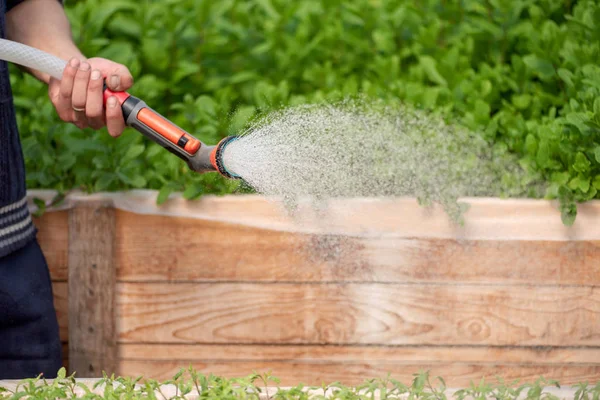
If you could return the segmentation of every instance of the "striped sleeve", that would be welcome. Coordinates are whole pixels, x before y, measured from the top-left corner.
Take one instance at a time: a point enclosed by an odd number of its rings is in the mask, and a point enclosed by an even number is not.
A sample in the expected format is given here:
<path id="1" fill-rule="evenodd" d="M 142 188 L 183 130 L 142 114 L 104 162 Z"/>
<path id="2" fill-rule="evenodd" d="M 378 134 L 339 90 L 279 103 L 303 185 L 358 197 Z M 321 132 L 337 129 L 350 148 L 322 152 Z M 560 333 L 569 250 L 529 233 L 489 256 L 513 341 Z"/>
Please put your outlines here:
<path id="1" fill-rule="evenodd" d="M 18 201 L 6 206 L 0 207 L 0 258 L 21 247 L 30 241 L 36 235 L 37 231 L 33 223 L 31 215 L 28 208 L 27 198 L 26 197 Z"/>

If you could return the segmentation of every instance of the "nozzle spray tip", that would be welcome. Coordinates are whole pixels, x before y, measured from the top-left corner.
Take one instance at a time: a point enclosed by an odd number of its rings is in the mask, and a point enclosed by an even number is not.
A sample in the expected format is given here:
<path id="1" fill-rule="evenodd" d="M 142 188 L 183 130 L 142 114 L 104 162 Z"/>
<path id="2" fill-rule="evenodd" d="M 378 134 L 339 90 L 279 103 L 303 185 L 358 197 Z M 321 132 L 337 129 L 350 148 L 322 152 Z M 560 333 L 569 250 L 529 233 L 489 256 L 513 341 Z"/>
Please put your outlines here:
<path id="1" fill-rule="evenodd" d="M 228 136 L 220 141 L 216 147 L 212 151 L 210 159 L 211 163 L 216 170 L 222 175 L 228 178 L 233 179 L 242 179 L 239 175 L 235 174 L 227 169 L 223 160 L 223 156 L 225 148 L 232 142 L 238 139 L 238 136 Z"/>

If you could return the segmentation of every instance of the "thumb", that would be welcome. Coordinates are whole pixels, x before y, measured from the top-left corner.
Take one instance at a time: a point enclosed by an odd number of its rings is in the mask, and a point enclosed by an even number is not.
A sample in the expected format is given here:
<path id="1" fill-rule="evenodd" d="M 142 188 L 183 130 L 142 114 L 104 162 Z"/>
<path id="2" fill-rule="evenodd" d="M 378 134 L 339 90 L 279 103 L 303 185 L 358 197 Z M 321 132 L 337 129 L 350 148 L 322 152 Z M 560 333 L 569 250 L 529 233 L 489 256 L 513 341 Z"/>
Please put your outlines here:
<path id="1" fill-rule="evenodd" d="M 107 87 L 113 91 L 123 91 L 127 90 L 132 86 L 133 82 L 133 78 L 127 67 L 120 64 L 114 64 L 114 66 L 107 71 L 106 78 Z"/>

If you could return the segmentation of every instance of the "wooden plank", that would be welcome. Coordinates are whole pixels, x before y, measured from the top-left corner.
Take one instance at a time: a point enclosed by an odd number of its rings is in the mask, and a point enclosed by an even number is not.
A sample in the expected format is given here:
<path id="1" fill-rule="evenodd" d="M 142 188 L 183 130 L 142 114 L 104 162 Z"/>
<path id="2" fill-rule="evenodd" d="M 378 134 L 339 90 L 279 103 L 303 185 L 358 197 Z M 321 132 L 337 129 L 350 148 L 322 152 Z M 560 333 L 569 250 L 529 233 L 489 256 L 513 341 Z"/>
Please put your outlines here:
<path id="1" fill-rule="evenodd" d="M 69 322 L 69 363 L 71 368 L 80 377 L 97 377 L 103 370 L 110 374 L 115 371 L 117 346 L 115 335 L 114 297 L 113 292 L 116 280 L 114 266 L 114 209 L 103 203 L 85 203 L 71 210 L 69 214 L 69 306 L 68 310 Z"/>
<path id="2" fill-rule="evenodd" d="M 328 234 L 342 233 L 352 235 L 382 235 L 391 234 L 402 237 L 467 239 L 472 240 L 550 240 L 567 241 L 600 240 L 600 201 L 596 200 L 578 205 L 578 218 L 574 226 L 566 227 L 561 220 L 557 201 L 527 199 L 463 198 L 459 201 L 471 205 L 465 216 L 465 226 L 458 226 L 451 221 L 441 207 L 428 208 L 420 206 L 415 198 L 333 198 L 319 201 L 317 209 L 312 199 L 301 199 L 292 216 L 288 214 L 278 198 L 269 198 L 259 195 L 203 196 L 197 201 L 186 201 L 181 193 L 175 194 L 158 208 L 156 204 L 157 191 L 135 190 L 126 192 L 86 194 L 74 192 L 68 195 L 63 205 L 68 207 L 77 201 L 109 200 L 117 209 L 140 214 L 190 218 L 201 220 L 211 220 L 278 230 L 313 232 Z"/>
<path id="3" fill-rule="evenodd" d="M 324 363 L 392 362 L 396 364 L 435 363 L 520 364 L 551 365 L 582 364 L 600 365 L 600 348 L 518 347 L 485 347 L 439 346 L 432 347 L 424 346 L 357 346 L 303 345 L 202 345 L 174 344 L 132 344 L 126 343 L 119 346 L 119 358 L 123 360 L 152 361 L 177 361 L 186 363 L 190 361 L 216 362 L 233 361 L 274 361 Z"/>
<path id="4" fill-rule="evenodd" d="M 274 361 L 228 362 L 195 362 L 191 364 L 197 370 L 205 375 L 212 374 L 229 378 L 247 376 L 255 372 L 269 372 L 280 379 L 282 386 L 295 386 L 302 382 L 308 385 L 320 385 L 324 383 L 340 382 L 347 385 L 355 385 L 363 383 L 370 378 L 385 378 L 388 374 L 406 384 L 410 384 L 414 378 L 413 374 L 423 370 L 430 370 L 431 377 L 442 376 L 449 387 L 467 387 L 471 381 L 478 383 L 483 376 L 489 383 L 496 383 L 497 375 L 509 382 L 517 378 L 524 382 L 532 382 L 540 376 L 550 379 L 558 379 L 563 386 L 585 381 L 592 382 L 600 382 L 600 366 L 562 365 L 555 366 L 541 365 L 533 365 L 471 364 L 456 363 L 438 364 L 388 364 L 380 362 L 336 363 L 315 364 L 307 363 Z M 188 367 L 189 363 L 158 361 L 136 361 L 122 360 L 119 366 L 119 374 L 164 380 L 170 379 L 182 368 Z"/>
<path id="5" fill-rule="evenodd" d="M 54 305 L 56 310 L 59 327 L 59 330 L 61 341 L 66 342 L 68 341 L 68 324 L 69 320 L 68 309 L 68 286 L 66 282 L 53 282 L 53 289 Z"/>
<path id="6" fill-rule="evenodd" d="M 364 238 L 324 235 L 310 235 L 278 230 L 188 218 L 142 215 L 117 211 L 116 261 L 118 268 L 118 279 L 124 281 L 253 281 L 270 282 L 279 281 L 302 282 L 462 282 L 473 283 L 591 285 L 600 280 L 600 268 L 597 268 L 600 251 L 600 241 L 464 241 L 453 239 L 433 239 L 393 237 Z"/>
<path id="7" fill-rule="evenodd" d="M 38 230 L 37 238 L 48 264 L 52 280 L 57 281 L 66 281 L 68 274 L 67 270 L 68 250 L 68 211 L 56 211 L 54 212 L 47 212 L 39 218 L 35 218 L 34 222 Z"/>
<path id="8" fill-rule="evenodd" d="M 600 287 L 525 287 L 505 286 L 366 284 L 250 284 L 220 283 L 216 284 L 120 283 L 118 289 L 119 339 L 123 342 L 191 343 L 301 344 L 465 345 L 566 346 L 600 346 Z"/>
<path id="9" fill-rule="evenodd" d="M 70 371 L 69 362 L 69 358 L 68 343 L 64 342 L 63 344 L 62 342 L 62 355 L 63 361 L 62 366 L 68 371 Z"/>

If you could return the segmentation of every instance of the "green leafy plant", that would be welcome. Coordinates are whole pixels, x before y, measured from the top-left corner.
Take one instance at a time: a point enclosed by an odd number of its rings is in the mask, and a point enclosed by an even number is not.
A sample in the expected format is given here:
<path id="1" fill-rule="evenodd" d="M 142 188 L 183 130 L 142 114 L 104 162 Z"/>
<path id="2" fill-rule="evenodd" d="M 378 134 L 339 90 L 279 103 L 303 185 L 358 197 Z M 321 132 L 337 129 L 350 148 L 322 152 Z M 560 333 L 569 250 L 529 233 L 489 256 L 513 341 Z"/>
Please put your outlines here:
<path id="1" fill-rule="evenodd" d="M 579 202 L 600 198 L 600 7 L 595 0 L 486 0 L 465 2 L 457 0 L 429 0 L 423 1 L 385 0 L 323 1 L 263 0 L 203 2 L 193 1 L 83 0 L 66 4 L 76 40 L 85 54 L 111 58 L 130 67 L 136 81 L 131 92 L 205 142 L 214 143 L 225 135 L 240 133 L 253 118 L 281 106 L 336 100 L 359 94 L 388 101 L 401 101 L 440 113 L 482 135 L 496 151 L 517 153 L 524 168 L 549 183 L 544 198 L 560 200 L 564 224 L 574 223 Z M 173 191 L 182 191 L 189 200 L 206 193 L 224 194 L 238 191 L 238 184 L 212 174 L 199 175 L 187 170 L 183 162 L 131 130 L 115 141 L 104 132 L 82 131 L 58 121 L 41 83 L 13 69 L 12 79 L 30 186 L 65 191 L 76 188 L 91 192 L 147 188 L 160 190 L 159 203 Z"/>
<path id="2" fill-rule="evenodd" d="M 476 400 L 492 399 L 501 400 L 559 400 L 556 396 L 546 391 L 547 386 L 561 387 L 558 382 L 541 377 L 532 383 L 525 383 L 517 386 L 518 380 L 508 385 L 499 377 L 497 384 L 490 384 L 483 379 L 477 384 L 472 382 L 469 387 L 449 393 L 444 380 L 440 377 L 431 378 L 428 371 L 421 371 L 415 374 L 411 384 L 406 385 L 389 376 L 381 379 L 370 379 L 358 386 L 346 386 L 338 382 L 316 387 L 299 384 L 293 387 L 280 388 L 278 379 L 269 373 L 255 373 L 243 378 L 226 378 L 200 374 L 192 366 L 181 370 L 171 379 L 161 382 L 152 379 L 116 377 L 105 374 L 92 385 L 87 385 L 75 379 L 74 375 L 67 376 L 64 368 L 59 371 L 56 379 L 50 381 L 40 377 L 21 381 L 14 390 L 0 388 L 0 400 L 16 400 L 24 398 L 39 400 L 70 399 L 75 398 L 87 400 L 183 400 L 192 395 L 200 399 L 262 399 L 285 400 L 316 400 L 320 399 L 357 400 L 377 399 L 384 400 L 400 399 L 415 400 L 447 400 L 453 398 L 457 400 L 471 399 Z M 573 400 L 597 400 L 600 395 L 600 382 L 593 387 L 586 382 L 573 386 Z"/>

